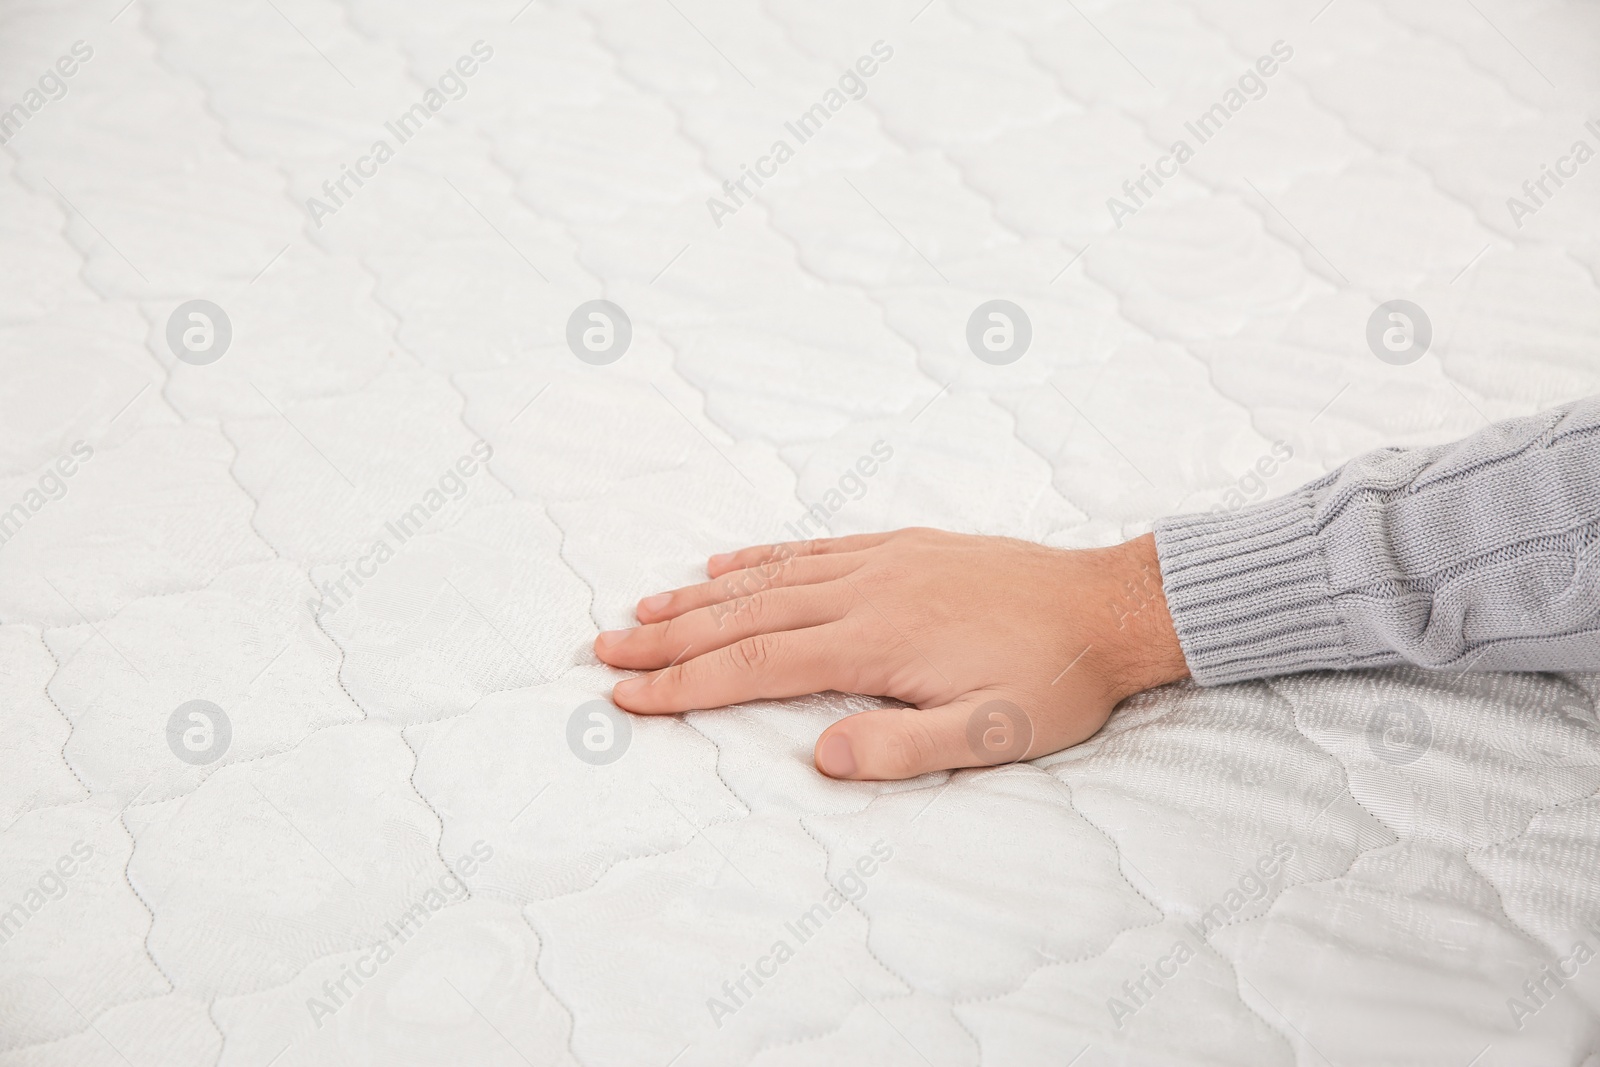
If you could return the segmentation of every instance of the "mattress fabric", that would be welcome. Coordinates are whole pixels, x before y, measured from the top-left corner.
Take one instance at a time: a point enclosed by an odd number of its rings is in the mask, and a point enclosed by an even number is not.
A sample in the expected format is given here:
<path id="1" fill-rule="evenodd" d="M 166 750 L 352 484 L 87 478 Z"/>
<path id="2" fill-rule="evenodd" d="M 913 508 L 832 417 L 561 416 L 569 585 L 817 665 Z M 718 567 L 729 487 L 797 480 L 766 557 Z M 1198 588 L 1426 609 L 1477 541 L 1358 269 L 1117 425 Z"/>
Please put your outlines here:
<path id="1" fill-rule="evenodd" d="M 671 1064 L 1600 1064 L 1600 678 L 1379 671 L 1150 692 L 1128 701 L 1089 743 L 1030 763 L 887 783 L 832 782 L 810 766 L 818 732 L 874 700 L 835 694 L 640 720 L 611 714 L 590 642 L 645 594 L 696 580 L 708 553 L 795 536 L 929 525 L 1086 547 L 1141 533 L 1162 513 L 1232 507 L 1288 489 L 1374 446 L 1436 442 L 1600 389 L 1599 9 L 1555 0 L 926 2 L 242 3 L 16 0 L 0 12 L 0 672 L 0 1065 Z"/>

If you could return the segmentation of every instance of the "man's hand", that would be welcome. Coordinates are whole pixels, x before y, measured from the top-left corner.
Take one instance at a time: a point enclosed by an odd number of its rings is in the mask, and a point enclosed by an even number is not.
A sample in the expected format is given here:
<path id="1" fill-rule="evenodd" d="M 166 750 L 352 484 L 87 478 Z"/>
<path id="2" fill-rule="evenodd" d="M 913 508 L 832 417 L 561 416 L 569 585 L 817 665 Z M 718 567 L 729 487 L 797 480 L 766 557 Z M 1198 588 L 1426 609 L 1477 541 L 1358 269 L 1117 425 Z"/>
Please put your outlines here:
<path id="1" fill-rule="evenodd" d="M 711 557 L 706 570 L 712 581 L 644 598 L 637 606 L 638 628 L 602 632 L 595 641 L 596 655 L 612 666 L 653 672 L 619 682 L 612 693 L 617 706 L 640 714 L 662 714 L 831 690 L 879 695 L 913 704 L 849 716 L 826 729 L 814 749 L 817 769 L 838 779 L 902 779 L 941 769 L 990 765 L 1035 757 L 1081 742 L 1099 730 L 1121 698 L 1188 675 L 1163 594 L 1152 535 L 1106 549 L 1062 550 L 1011 539 L 908 528 L 900 531 L 758 547 Z"/>

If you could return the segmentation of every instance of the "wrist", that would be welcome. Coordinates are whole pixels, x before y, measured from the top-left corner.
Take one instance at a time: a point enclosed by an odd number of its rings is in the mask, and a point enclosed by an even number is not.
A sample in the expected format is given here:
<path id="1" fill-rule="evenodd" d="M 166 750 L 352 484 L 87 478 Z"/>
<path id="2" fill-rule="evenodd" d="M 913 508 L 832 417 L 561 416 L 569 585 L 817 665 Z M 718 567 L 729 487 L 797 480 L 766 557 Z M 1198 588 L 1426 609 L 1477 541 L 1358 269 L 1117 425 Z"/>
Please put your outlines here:
<path id="1" fill-rule="evenodd" d="M 1109 579 L 1114 590 L 1105 631 L 1109 646 L 1106 675 L 1117 701 L 1141 691 L 1189 677 L 1190 673 L 1166 599 L 1154 535 L 1149 533 L 1109 549 Z"/>

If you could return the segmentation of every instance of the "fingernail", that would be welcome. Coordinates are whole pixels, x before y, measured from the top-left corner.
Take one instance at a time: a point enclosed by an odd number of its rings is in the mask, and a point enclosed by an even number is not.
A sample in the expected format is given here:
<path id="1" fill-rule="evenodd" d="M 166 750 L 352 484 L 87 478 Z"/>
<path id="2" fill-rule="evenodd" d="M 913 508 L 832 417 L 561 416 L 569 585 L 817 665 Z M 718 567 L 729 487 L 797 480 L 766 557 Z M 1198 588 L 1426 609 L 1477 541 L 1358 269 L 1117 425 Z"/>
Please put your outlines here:
<path id="1" fill-rule="evenodd" d="M 708 568 L 718 568 L 731 562 L 734 557 L 733 553 L 713 554 L 708 561 Z"/>
<path id="2" fill-rule="evenodd" d="M 857 768 L 850 742 L 841 734 L 833 734 L 826 738 L 818 749 L 817 762 L 819 769 L 826 775 L 836 778 L 849 778 L 856 773 Z"/>
<path id="3" fill-rule="evenodd" d="M 644 676 L 635 676 L 618 683 L 614 688 L 614 696 L 625 699 L 640 694 L 648 683 Z"/>
<path id="4" fill-rule="evenodd" d="M 672 599 L 672 593 L 662 593 L 643 598 L 639 603 L 639 610 L 650 613 L 656 613 L 665 609 Z"/>
<path id="5" fill-rule="evenodd" d="M 609 648 L 628 636 L 631 631 L 626 629 L 617 629 L 599 632 L 597 640 L 602 648 Z"/>

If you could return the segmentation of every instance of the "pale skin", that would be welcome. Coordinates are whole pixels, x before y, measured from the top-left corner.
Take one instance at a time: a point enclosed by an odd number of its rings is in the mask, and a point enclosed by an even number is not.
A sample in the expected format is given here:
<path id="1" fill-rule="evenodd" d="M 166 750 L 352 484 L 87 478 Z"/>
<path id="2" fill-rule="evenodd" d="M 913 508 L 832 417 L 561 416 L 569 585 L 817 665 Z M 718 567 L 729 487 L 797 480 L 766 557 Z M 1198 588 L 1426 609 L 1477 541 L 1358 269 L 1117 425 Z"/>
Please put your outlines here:
<path id="1" fill-rule="evenodd" d="M 751 547 L 710 558 L 705 582 L 646 597 L 635 608 L 640 626 L 600 633 L 593 646 L 602 662 L 644 673 L 617 683 L 612 694 L 616 706 L 637 714 L 667 714 L 832 690 L 886 697 L 912 705 L 868 711 L 843 718 L 821 733 L 813 753 L 818 771 L 841 779 L 896 780 L 931 772 L 1035 757 L 1077 744 L 1097 732 L 1123 698 L 1189 674 L 1165 601 L 1152 535 L 1102 549 L 1065 550 L 1012 539 L 917 529 Z M 994 708 L 1015 709 L 985 734 Z M 1009 750 L 975 737 L 1019 738 Z"/>

